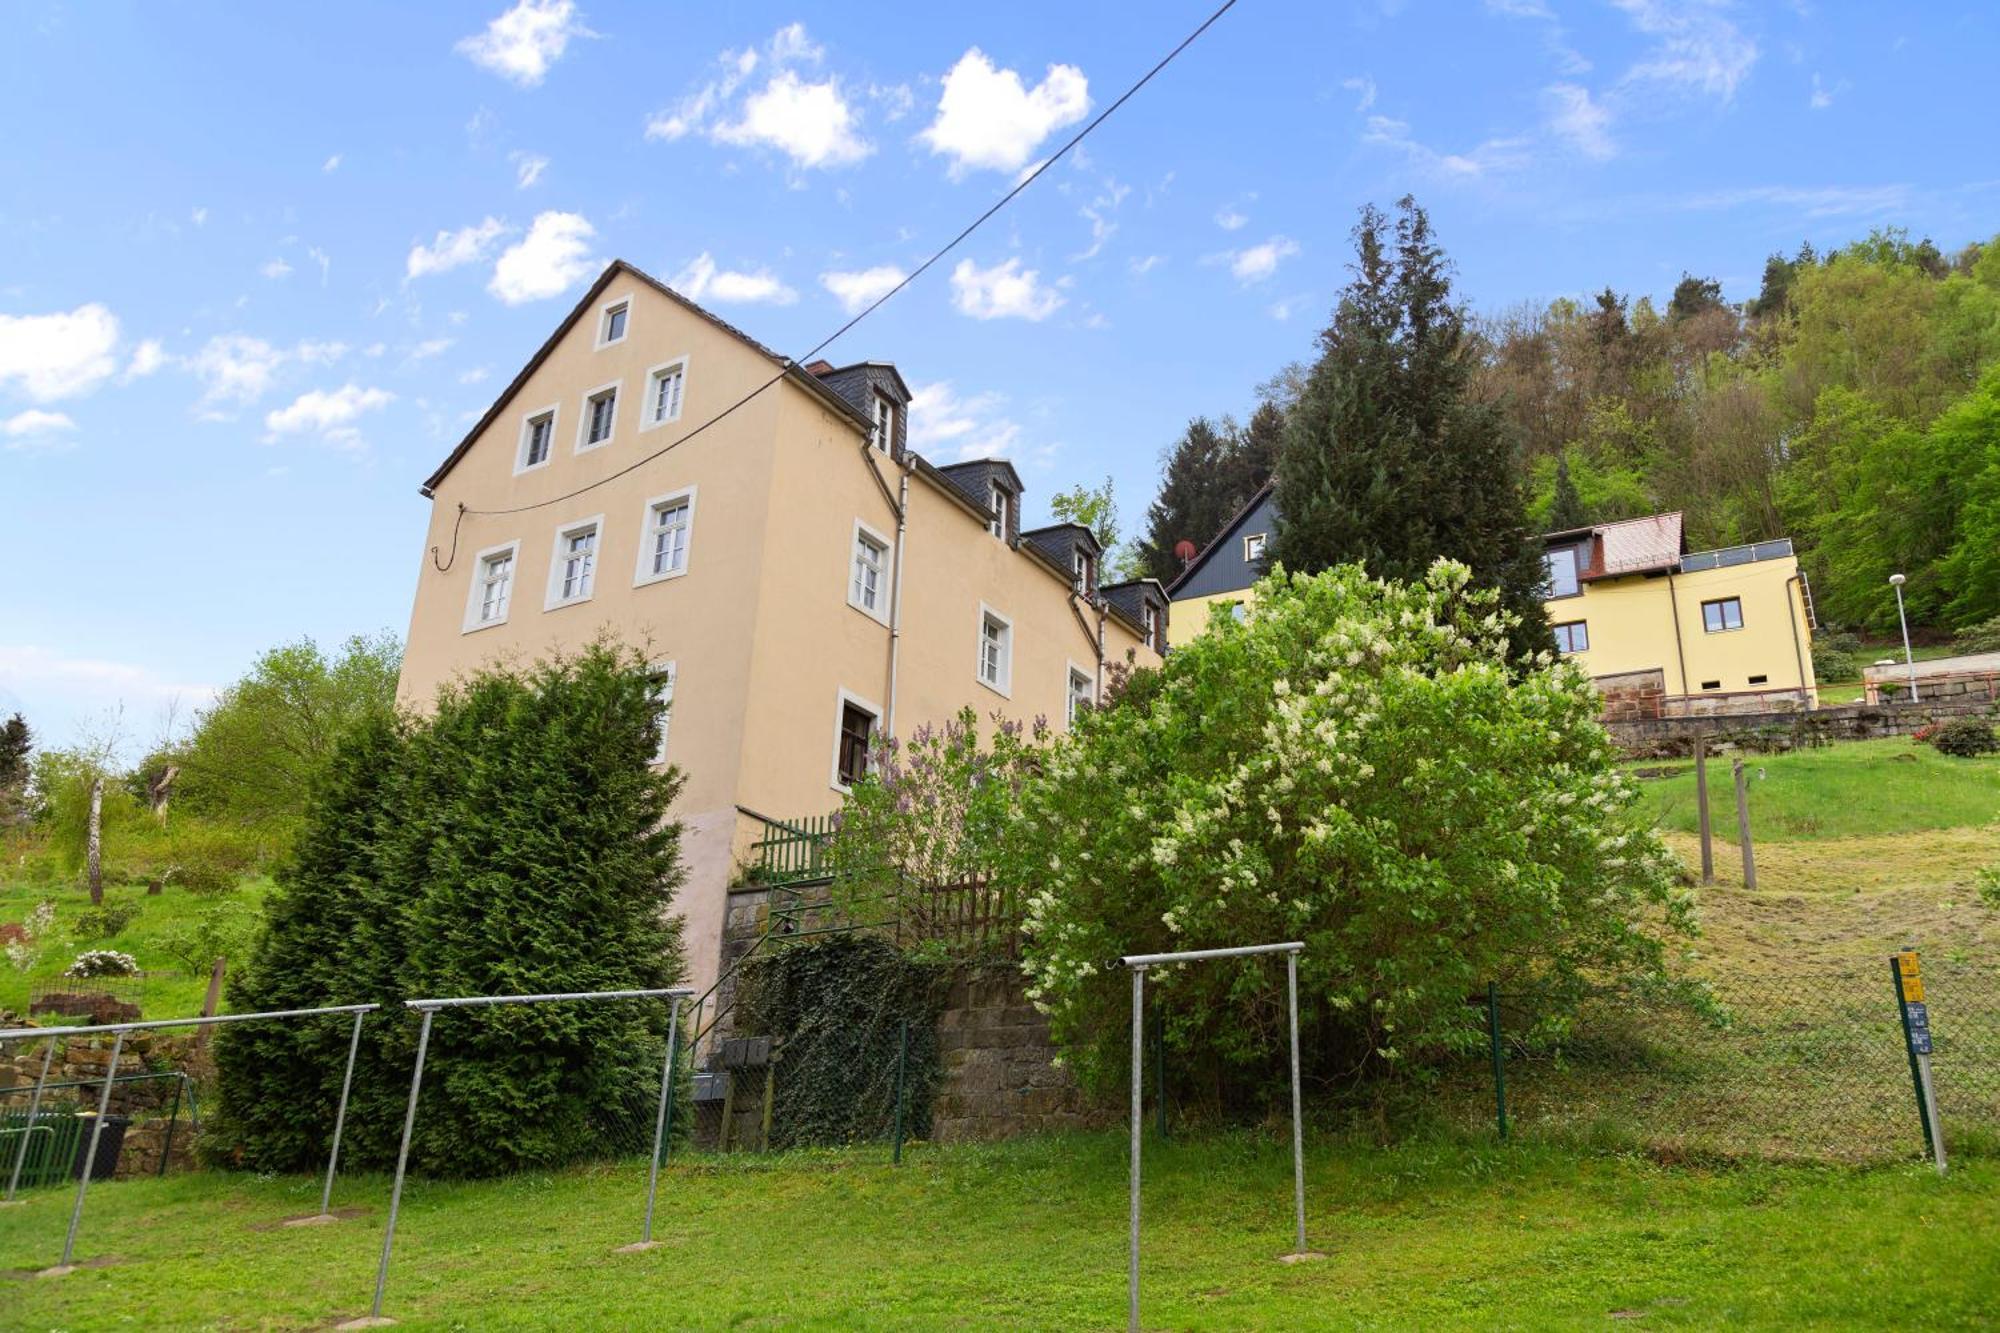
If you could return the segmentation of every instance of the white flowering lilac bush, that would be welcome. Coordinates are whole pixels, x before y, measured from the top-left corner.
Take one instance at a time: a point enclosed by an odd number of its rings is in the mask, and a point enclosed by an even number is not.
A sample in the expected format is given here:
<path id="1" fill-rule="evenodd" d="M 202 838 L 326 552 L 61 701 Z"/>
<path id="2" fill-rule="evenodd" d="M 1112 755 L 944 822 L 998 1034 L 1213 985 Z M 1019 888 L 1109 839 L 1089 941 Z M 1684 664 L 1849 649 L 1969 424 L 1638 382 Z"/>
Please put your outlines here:
<path id="1" fill-rule="evenodd" d="M 1351 565 L 1312 576 L 1267 576 L 1240 622 L 1222 616 L 1122 699 L 1050 745 L 1016 801 L 1001 861 L 1029 903 L 1025 955 L 1034 997 L 1084 1075 L 1117 1075 L 1127 1034 L 1129 985 L 1113 960 L 1121 954 L 1302 939 L 1301 1006 L 1309 1064 L 1325 1079 L 1392 1062 L 1415 1064 L 1480 1041 L 1480 1018 L 1466 998 L 1495 979 L 1505 988 L 1533 985 L 1550 1015 L 1586 981 L 1660 979 L 1670 938 L 1694 933 L 1693 905 L 1675 860 L 1633 810 L 1637 788 L 1620 774 L 1587 677 L 1551 654 L 1509 664 L 1509 619 L 1460 565 L 1441 561 L 1416 585 L 1376 582 Z M 1282 964 L 1252 960 L 1156 970 L 1151 977 L 1172 1046 L 1227 1064 L 1266 1061 L 1281 1049 L 1284 1027 Z"/>

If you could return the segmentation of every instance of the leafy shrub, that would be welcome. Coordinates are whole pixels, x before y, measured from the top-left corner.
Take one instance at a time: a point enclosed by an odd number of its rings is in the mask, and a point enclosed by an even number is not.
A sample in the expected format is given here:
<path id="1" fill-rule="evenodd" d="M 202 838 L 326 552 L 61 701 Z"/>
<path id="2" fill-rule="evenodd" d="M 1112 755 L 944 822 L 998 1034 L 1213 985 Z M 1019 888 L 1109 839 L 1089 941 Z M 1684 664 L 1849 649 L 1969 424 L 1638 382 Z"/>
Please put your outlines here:
<path id="1" fill-rule="evenodd" d="M 77 915 L 72 928 L 72 935 L 79 941 L 103 940 L 113 938 L 127 925 L 141 914 L 143 909 L 137 902 L 122 900 L 110 900 L 102 905 L 86 909 Z"/>
<path id="2" fill-rule="evenodd" d="M 1861 644 L 1857 635 L 1846 632 L 1830 632 L 1813 635 L 1811 657 L 1815 678 L 1822 682 L 1843 682 L 1860 678 L 1862 665 L 1860 660 Z"/>
<path id="3" fill-rule="evenodd" d="M 161 947 L 191 975 L 200 975 L 212 969 L 217 957 L 242 958 L 254 940 L 261 918 L 256 909 L 244 902 L 224 900 L 206 907 L 198 913 L 183 918 L 160 939 Z"/>
<path id="4" fill-rule="evenodd" d="M 1952 645 L 1956 651 L 1962 653 L 1981 653 L 2000 652 L 2000 616 L 1994 616 L 1958 632 Z"/>
<path id="5" fill-rule="evenodd" d="M 679 825 L 666 819 L 681 778 L 651 767 L 659 736 L 653 680 L 638 653 L 601 646 L 521 672 L 489 671 L 445 688 L 425 720 L 375 713 L 348 730 L 314 789 L 293 856 L 278 869 L 257 951 L 229 985 L 234 1007 L 280 1009 L 378 1001 L 390 1010 L 364 1027 L 343 1159 L 378 1168 L 393 1161 L 417 1032 L 400 1002 L 416 996 L 638 989 L 671 985 L 682 973 L 679 919 L 667 913 L 680 882 Z M 668 1013 L 663 1003 L 542 1005 L 447 1012 L 436 1021 L 412 1160 L 423 1171 L 471 1176 L 553 1165 L 602 1151 L 605 1125 L 620 1122 L 643 1089 L 657 1090 Z M 312 1169 L 329 1137 L 349 1036 L 341 1022 L 236 1025 L 216 1035 L 221 1110 L 208 1149 L 222 1160 L 264 1170 Z"/>
<path id="6" fill-rule="evenodd" d="M 1951 720 L 1939 726 L 1931 742 L 1941 753 L 1959 757 L 1974 757 L 2000 751 L 2000 740 L 1991 724 L 1981 719 L 1968 717 Z"/>
<path id="7" fill-rule="evenodd" d="M 112 950 L 90 950 L 79 955 L 61 974 L 68 978 L 88 978 L 137 975 L 139 969 L 135 958 L 129 954 Z"/>
<path id="8" fill-rule="evenodd" d="M 1129 988 L 1118 955 L 1301 939 L 1300 968 L 1303 1040 L 1312 1074 L 1325 1079 L 1476 1047 L 1481 1027 L 1464 998 L 1496 979 L 1505 990 L 1537 989 L 1537 1013 L 1571 1013 L 1587 977 L 1656 983 L 1664 974 L 1664 937 L 1694 933 L 1692 896 L 1679 884 L 1676 861 L 1634 808 L 1638 787 L 1621 774 L 1588 677 L 1547 651 L 1510 666 L 1510 619 L 1462 566 L 1440 561 L 1417 584 L 1376 583 L 1356 567 L 1263 579 L 1241 624 L 1223 618 L 1167 659 L 1145 701 L 1090 713 L 1043 753 L 1040 775 L 1027 779 L 1003 854 L 1004 871 L 1027 898 L 1025 961 L 1035 998 L 1087 1080 L 1117 1081 L 1129 1024 Z M 1283 962 L 1269 958 L 1155 970 L 1150 978 L 1169 1044 L 1207 1060 L 1216 1086 L 1281 1058 L 1285 995 Z"/>

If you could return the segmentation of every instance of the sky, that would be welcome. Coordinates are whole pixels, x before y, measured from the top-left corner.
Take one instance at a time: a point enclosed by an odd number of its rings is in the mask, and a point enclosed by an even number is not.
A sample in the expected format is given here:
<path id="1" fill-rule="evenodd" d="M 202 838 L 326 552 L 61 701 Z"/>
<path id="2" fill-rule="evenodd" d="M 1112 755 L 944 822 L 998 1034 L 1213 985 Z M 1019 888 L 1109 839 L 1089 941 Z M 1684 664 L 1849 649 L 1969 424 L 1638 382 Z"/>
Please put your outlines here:
<path id="1" fill-rule="evenodd" d="M 0 712 L 21 709 L 46 745 L 114 731 L 132 755 L 283 641 L 406 629 L 428 514 L 418 487 L 611 258 L 629 259 L 784 353 L 802 354 L 968 223 L 1206 18 L 1215 0 L 1127 4 L 616 4 L 594 0 L 281 6 L 13 1 L 0 16 Z M 916 391 L 911 440 L 937 462 L 1002 455 L 1022 470 L 1033 520 L 1056 488 L 1113 478 L 1128 535 L 1142 524 L 1162 453 L 1194 415 L 1248 414 L 1259 382 L 1311 350 L 1345 274 L 1356 210 L 1414 193 L 1456 265 L 1459 296 L 1483 313 L 1612 287 L 1661 302 L 1684 271 L 1720 279 L 1730 300 L 1754 296 L 1765 256 L 1900 226 L 1951 249 L 2000 230 L 1989 88 L 2000 41 L 1996 7 L 1654 0 L 1241 0 L 1202 39 L 958 250 L 827 351 L 831 360 L 892 359 Z"/>

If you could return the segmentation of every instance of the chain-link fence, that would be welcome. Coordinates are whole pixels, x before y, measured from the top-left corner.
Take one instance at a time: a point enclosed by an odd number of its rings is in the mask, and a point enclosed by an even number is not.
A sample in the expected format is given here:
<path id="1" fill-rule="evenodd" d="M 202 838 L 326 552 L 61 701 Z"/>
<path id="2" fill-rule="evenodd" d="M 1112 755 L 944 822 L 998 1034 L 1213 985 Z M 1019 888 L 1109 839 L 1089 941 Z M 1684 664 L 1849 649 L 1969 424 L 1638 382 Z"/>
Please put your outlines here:
<path id="1" fill-rule="evenodd" d="M 1589 996 L 1570 1022 L 1554 1025 L 1534 994 L 1502 989 L 1496 997 L 1501 1058 L 1497 1081 L 1486 1061 L 1457 1070 L 1449 1093 L 1458 1117 L 1490 1121 L 1501 1103 L 1514 1129 L 1629 1140 L 1663 1156 L 1719 1156 L 1848 1163 L 1881 1162 L 1921 1156 L 1926 1145 L 1892 977 L 1886 958 L 1879 967 L 1830 968 L 1819 972 L 1735 972 L 1711 978 L 1712 1010 L 1644 991 L 1606 990 Z M 2000 966 L 1959 961 L 1925 962 L 1934 1044 L 1933 1068 L 1946 1143 L 1989 1145 L 2000 1140 Z"/>

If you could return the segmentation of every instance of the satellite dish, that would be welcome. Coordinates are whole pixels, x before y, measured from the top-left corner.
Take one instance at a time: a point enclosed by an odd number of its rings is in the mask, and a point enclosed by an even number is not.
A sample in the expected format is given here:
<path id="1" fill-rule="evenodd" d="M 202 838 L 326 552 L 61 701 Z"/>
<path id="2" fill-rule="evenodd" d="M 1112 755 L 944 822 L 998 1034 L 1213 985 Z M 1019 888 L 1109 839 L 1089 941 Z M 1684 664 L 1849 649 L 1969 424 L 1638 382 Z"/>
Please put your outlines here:
<path id="1" fill-rule="evenodd" d="M 1174 555 L 1184 566 L 1192 561 L 1198 555 L 1198 549 L 1192 541 L 1183 539 L 1176 543 L 1173 549 Z"/>

